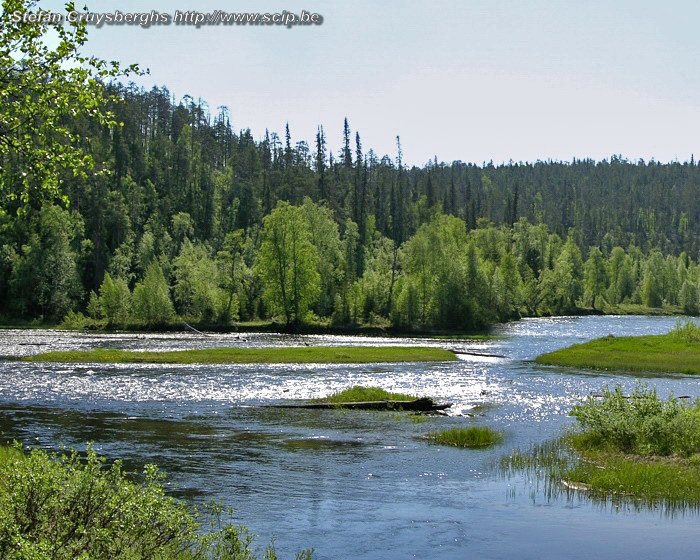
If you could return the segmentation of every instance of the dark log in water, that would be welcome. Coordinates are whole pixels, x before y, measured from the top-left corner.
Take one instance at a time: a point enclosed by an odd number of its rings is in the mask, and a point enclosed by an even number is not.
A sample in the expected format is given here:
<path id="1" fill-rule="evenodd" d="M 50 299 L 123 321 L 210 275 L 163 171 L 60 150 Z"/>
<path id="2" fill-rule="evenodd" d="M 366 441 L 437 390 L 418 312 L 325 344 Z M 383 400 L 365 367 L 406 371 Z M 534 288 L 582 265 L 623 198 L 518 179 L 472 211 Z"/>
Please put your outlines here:
<path id="1" fill-rule="evenodd" d="M 269 405 L 269 407 L 278 408 L 328 409 L 338 409 L 377 410 L 395 410 L 418 411 L 422 412 L 443 410 L 452 406 L 452 403 L 444 403 L 438 404 L 429 398 L 421 398 L 409 401 L 390 400 L 376 401 L 333 403 L 323 402 Z"/>
<path id="2" fill-rule="evenodd" d="M 496 354 L 474 352 L 462 350 L 450 348 L 453 353 L 463 355 L 467 355 L 483 357 L 503 358 L 507 358 L 507 356 Z"/>

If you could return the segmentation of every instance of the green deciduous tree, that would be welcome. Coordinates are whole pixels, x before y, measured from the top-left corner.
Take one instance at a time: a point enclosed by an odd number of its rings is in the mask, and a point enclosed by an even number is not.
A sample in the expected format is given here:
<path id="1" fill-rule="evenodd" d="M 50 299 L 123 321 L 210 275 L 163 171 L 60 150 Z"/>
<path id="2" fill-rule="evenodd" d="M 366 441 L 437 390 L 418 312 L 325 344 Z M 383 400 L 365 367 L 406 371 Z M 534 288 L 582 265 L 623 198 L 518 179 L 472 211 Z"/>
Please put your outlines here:
<path id="1" fill-rule="evenodd" d="M 245 239 L 245 232 L 240 229 L 226 234 L 222 250 L 217 255 L 222 267 L 222 284 L 224 289 L 228 295 L 224 311 L 225 320 L 229 321 L 238 315 L 235 304 L 236 291 L 242 280 L 242 274 L 239 270 L 246 264 L 243 261 L 243 247 Z"/>
<path id="2" fill-rule="evenodd" d="M 154 262 L 147 267 L 144 279 L 135 286 L 132 298 L 133 303 L 132 310 L 135 318 L 150 326 L 164 324 L 173 318 L 174 314 L 173 304 L 170 298 L 169 287 L 162 270 L 158 263 Z"/>
<path id="3" fill-rule="evenodd" d="M 16 260 L 16 266 L 11 281 L 11 292 L 16 309 L 22 314 L 39 315 L 53 319 L 61 319 L 74 305 L 82 295 L 82 291 L 76 265 L 76 242 L 82 236 L 83 222 L 79 216 L 50 204 L 45 204 L 40 211 L 31 221 L 31 232 L 29 242 L 22 247 L 21 255 Z"/>
<path id="4" fill-rule="evenodd" d="M 107 320 L 109 325 L 123 325 L 128 321 L 131 304 L 131 293 L 125 280 L 118 278 L 112 279 L 109 273 L 106 273 L 99 292 L 99 303 L 102 314 Z"/>
<path id="5" fill-rule="evenodd" d="M 210 322 L 216 320 L 221 316 L 226 294 L 219 287 L 219 277 L 217 264 L 209 255 L 205 247 L 201 245 L 195 245 L 186 239 L 179 254 L 173 261 L 175 283 L 174 290 L 174 297 L 181 315 L 200 321 L 204 320 Z"/>
<path id="6" fill-rule="evenodd" d="M 102 81 L 123 74 L 117 62 L 108 63 L 95 57 L 81 56 L 80 49 L 87 41 L 86 22 L 64 22 L 56 20 L 42 24 L 13 17 L 16 12 L 23 13 L 32 12 L 36 2 L 29 0 L 3 0 L 0 16 L 0 150 L 0 210 L 10 203 L 19 208 L 45 196 L 54 197 L 60 195 L 63 175 L 85 177 L 93 159 L 82 149 L 86 140 L 70 126 L 81 117 L 95 119 L 103 125 L 115 125 L 114 115 L 104 109 L 106 98 Z M 67 2 L 66 12 L 75 11 L 74 2 Z M 137 66 L 132 66 L 126 71 L 137 71 Z"/>
<path id="7" fill-rule="evenodd" d="M 272 313 L 283 315 L 288 326 L 302 321 L 309 307 L 318 297 L 320 289 L 320 276 L 318 270 L 318 254 L 311 240 L 311 234 L 302 209 L 281 201 L 272 212 L 264 219 L 262 235 L 263 239 L 256 261 L 256 269 L 262 280 L 264 300 Z"/>

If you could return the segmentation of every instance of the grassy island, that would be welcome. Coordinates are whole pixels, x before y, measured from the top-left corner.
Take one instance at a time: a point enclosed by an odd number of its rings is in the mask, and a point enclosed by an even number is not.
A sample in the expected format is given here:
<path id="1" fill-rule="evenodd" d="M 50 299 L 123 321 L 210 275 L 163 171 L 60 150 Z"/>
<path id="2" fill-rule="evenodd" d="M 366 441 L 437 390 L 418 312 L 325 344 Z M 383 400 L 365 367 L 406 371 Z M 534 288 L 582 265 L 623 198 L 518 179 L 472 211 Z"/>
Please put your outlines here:
<path id="1" fill-rule="evenodd" d="M 673 372 L 689 374 L 700 374 L 700 328 L 689 322 L 682 325 L 678 325 L 670 332 L 664 335 L 635 336 L 617 337 L 611 335 L 538 356 L 535 361 L 540 364 L 607 370 L 662 372 Z"/>
<path id="2" fill-rule="evenodd" d="M 485 426 L 473 426 L 466 428 L 453 428 L 439 432 L 434 432 L 427 435 L 427 438 L 439 444 L 468 448 L 486 448 L 501 442 L 503 438 L 503 434 Z"/>
<path id="3" fill-rule="evenodd" d="M 580 405 L 574 406 L 570 414 L 576 418 L 578 425 L 562 438 L 536 446 L 526 454 L 518 452 L 502 461 L 501 465 L 506 472 L 523 472 L 548 479 L 554 492 L 575 490 L 587 492 L 594 500 L 618 500 L 632 499 L 635 504 L 654 507 L 661 505 L 671 509 L 687 507 L 700 508 L 700 399 L 690 402 L 670 396 L 666 399 L 659 398 L 655 390 L 640 383 L 631 394 L 624 394 L 620 386 L 613 389 L 604 388 L 601 396 L 590 397 Z"/>
<path id="4" fill-rule="evenodd" d="M 417 399 L 418 397 L 401 393 L 393 393 L 378 387 L 371 387 L 353 386 L 353 387 L 337 392 L 321 399 L 317 399 L 317 402 L 338 403 L 375 401 L 386 401 L 390 400 L 399 401 L 411 401 Z"/>
<path id="5" fill-rule="evenodd" d="M 570 415 L 577 417 L 580 430 L 565 437 L 565 441 L 585 459 L 563 474 L 562 478 L 584 488 L 599 492 L 630 495 L 651 501 L 663 500 L 667 502 L 700 504 L 700 402 L 685 403 L 676 398 L 660 399 L 654 390 L 641 385 L 630 395 L 626 397 L 619 386 L 612 390 L 605 389 L 601 398 L 591 397 L 584 404 L 574 407 Z"/>
<path id="6" fill-rule="evenodd" d="M 364 346 L 316 346 L 310 347 L 240 348 L 212 348 L 176 351 L 130 351 L 118 349 L 97 349 L 86 351 L 60 351 L 43 353 L 23 358 L 27 361 L 42 362 L 87 363 L 146 363 L 187 364 L 202 363 L 215 364 L 238 363 L 353 363 L 449 361 L 457 359 L 453 352 L 438 348 L 424 347 Z"/>

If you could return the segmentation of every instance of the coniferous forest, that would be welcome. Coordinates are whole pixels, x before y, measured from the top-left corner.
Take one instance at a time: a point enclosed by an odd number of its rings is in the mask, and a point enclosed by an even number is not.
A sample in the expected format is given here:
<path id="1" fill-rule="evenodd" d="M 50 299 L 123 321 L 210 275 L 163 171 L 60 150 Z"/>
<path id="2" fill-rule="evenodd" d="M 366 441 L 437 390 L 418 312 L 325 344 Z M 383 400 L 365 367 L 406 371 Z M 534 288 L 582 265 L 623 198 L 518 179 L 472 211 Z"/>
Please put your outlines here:
<path id="1" fill-rule="evenodd" d="M 94 164 L 88 174 L 63 174 L 61 188 L 64 199 L 32 196 L 7 202 L 0 216 L 0 316 L 6 322 L 36 320 L 85 327 L 163 326 L 182 321 L 211 326 L 263 320 L 290 326 L 306 323 L 387 326 L 408 330 L 473 330 L 516 317 L 665 307 L 691 314 L 698 313 L 700 214 L 700 168 L 692 158 L 686 163 L 633 162 L 620 158 L 504 164 L 429 161 L 421 168 L 404 163 L 398 136 L 394 155 L 375 154 L 347 119 L 332 129 L 319 127 L 315 139 L 298 139 L 287 126 L 256 139 L 248 129 L 235 130 L 236 111 L 211 111 L 204 102 L 187 96 L 177 103 L 166 88 L 143 89 L 113 84 L 106 89 L 119 126 L 83 117 L 66 124 Z M 0 164 L 3 184 L 21 191 L 22 161 L 7 154 Z"/>

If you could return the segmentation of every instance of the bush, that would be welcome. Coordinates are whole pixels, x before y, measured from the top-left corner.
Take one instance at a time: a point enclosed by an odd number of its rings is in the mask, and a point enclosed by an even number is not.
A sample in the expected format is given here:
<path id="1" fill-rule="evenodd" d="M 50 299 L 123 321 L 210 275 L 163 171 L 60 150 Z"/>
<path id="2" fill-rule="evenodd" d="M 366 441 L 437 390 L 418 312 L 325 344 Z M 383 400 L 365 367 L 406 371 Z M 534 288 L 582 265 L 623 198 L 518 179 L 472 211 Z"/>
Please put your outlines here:
<path id="1" fill-rule="evenodd" d="M 132 482 L 124 475 L 120 461 L 109 465 L 90 448 L 84 461 L 75 452 L 65 455 L 50 455 L 39 449 L 25 455 L 17 444 L 13 449 L 5 448 L 0 451 L 0 558 L 10 560 L 30 559 L 35 560 L 197 560 L 253 560 L 258 557 L 251 547 L 253 537 L 243 528 L 228 525 L 211 533 L 202 533 L 196 512 L 191 512 L 185 504 L 165 495 L 160 474 L 154 465 L 146 466 L 141 484 Z M 264 553 L 266 560 L 278 559 L 271 545 Z M 296 558 L 311 558 L 311 552 L 306 550 Z"/>
<path id="2" fill-rule="evenodd" d="M 669 334 L 682 341 L 688 343 L 700 343 L 700 326 L 689 320 L 682 322 L 679 319 L 674 327 Z"/>
<path id="3" fill-rule="evenodd" d="M 574 406 L 570 414 L 575 417 L 583 431 L 587 446 L 597 448 L 607 448 L 625 453 L 665 456 L 672 455 L 681 455 L 687 457 L 700 452 L 700 401 L 687 405 L 672 396 L 665 400 L 659 398 L 655 389 L 649 389 L 645 384 L 639 384 L 628 398 L 624 395 L 620 386 L 616 386 L 614 390 L 604 389 L 602 398 L 591 397 L 582 405 Z"/>
<path id="4" fill-rule="evenodd" d="M 80 312 L 69 311 L 67 315 L 63 319 L 59 325 L 59 328 L 69 330 L 80 330 L 84 329 L 88 326 L 94 324 L 94 320 L 90 319 Z"/>

